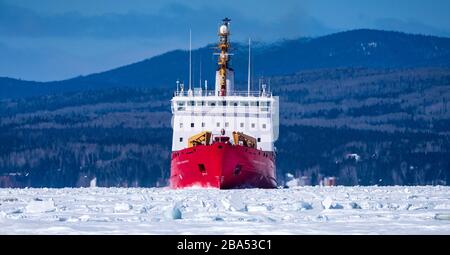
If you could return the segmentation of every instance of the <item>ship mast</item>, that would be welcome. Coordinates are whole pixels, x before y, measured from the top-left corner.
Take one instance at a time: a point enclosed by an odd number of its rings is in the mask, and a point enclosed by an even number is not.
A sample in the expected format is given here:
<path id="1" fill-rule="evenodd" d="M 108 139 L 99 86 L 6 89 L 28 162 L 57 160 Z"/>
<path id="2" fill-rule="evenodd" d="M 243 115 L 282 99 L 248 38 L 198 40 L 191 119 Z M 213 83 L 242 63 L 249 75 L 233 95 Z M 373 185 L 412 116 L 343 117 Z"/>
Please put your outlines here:
<path id="1" fill-rule="evenodd" d="M 192 77 L 192 37 L 191 28 L 189 31 L 189 91 L 191 91 Z"/>
<path id="2" fill-rule="evenodd" d="M 251 87 L 250 89 L 251 81 L 251 39 L 249 38 L 248 60 L 248 79 L 247 83 L 248 81 L 247 87 L 248 85 L 248 96 L 250 96 L 250 91 Z"/>
<path id="3" fill-rule="evenodd" d="M 219 82 L 220 85 L 219 96 L 226 96 L 227 86 L 227 73 L 229 62 L 229 54 L 228 52 L 230 47 L 229 38 L 230 33 L 229 32 L 229 24 L 231 20 L 227 18 L 223 19 L 223 23 L 220 27 L 219 32 L 219 41 L 218 48 L 220 52 L 218 60 Z"/>

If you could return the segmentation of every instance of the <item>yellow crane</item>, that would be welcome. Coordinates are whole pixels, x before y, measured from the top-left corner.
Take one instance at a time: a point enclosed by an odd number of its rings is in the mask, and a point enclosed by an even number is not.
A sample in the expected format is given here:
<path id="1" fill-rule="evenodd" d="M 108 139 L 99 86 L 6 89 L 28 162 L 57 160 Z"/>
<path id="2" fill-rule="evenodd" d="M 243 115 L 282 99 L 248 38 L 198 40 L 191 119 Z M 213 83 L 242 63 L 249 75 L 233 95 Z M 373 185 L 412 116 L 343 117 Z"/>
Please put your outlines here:
<path id="1" fill-rule="evenodd" d="M 246 147 L 255 148 L 256 150 L 257 146 L 257 142 L 255 138 L 245 134 L 241 132 L 233 132 L 233 134 L 234 144 L 236 145 L 240 144 L 241 141 L 242 143 L 242 145 Z"/>
<path id="2" fill-rule="evenodd" d="M 188 147 L 190 148 L 199 145 L 209 145 L 212 133 L 210 132 L 205 131 L 195 135 L 189 138 L 188 143 Z"/>

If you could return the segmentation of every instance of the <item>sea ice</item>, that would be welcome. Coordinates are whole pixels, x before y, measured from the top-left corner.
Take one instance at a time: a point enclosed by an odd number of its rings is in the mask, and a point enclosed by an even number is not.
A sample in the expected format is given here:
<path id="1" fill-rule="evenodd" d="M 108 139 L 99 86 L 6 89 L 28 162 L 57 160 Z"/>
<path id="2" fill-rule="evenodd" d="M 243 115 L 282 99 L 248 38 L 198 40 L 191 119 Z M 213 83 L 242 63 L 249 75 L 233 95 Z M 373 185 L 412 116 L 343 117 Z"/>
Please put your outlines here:
<path id="1" fill-rule="evenodd" d="M 117 203 L 114 207 L 114 212 L 118 213 L 125 212 L 126 212 L 132 209 L 132 205 L 131 205 L 127 203 Z"/>
<path id="2" fill-rule="evenodd" d="M 167 219 L 171 219 L 175 220 L 182 219 L 182 212 L 181 212 L 179 203 L 175 204 L 176 205 L 166 207 L 164 211 L 164 215 Z"/>
<path id="3" fill-rule="evenodd" d="M 56 208 L 54 202 L 55 201 L 49 200 L 45 201 L 39 200 L 33 200 L 32 202 L 31 200 L 25 208 L 25 211 L 28 213 L 41 213 L 52 212 L 56 210 Z"/>
<path id="4" fill-rule="evenodd" d="M 343 209 L 343 206 L 334 201 L 330 197 L 326 197 L 325 200 L 322 201 L 322 206 L 323 204 L 324 209 Z"/>
<path id="5" fill-rule="evenodd" d="M 263 234 L 271 233 L 296 234 L 450 234 L 450 187 L 439 186 L 409 187 L 316 187 L 307 186 L 290 189 L 275 189 L 271 190 L 257 189 L 228 190 L 202 189 L 173 190 L 166 188 L 118 188 L 12 189 L 0 189 L 0 234 L 181 234 L 186 233 L 204 235 L 230 233 Z M 342 208 L 345 210 L 331 210 Z"/>

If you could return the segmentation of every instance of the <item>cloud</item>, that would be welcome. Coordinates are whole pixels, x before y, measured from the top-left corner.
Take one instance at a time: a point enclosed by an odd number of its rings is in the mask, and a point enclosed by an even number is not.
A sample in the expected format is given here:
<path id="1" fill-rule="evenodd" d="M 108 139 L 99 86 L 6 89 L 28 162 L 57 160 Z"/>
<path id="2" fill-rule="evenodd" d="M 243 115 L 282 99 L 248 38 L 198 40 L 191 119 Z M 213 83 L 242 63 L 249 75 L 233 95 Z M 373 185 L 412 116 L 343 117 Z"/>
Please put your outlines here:
<path id="1" fill-rule="evenodd" d="M 306 31 L 310 35 L 319 33 L 323 34 L 328 30 L 320 22 L 304 15 L 291 14 L 277 22 L 266 22 L 248 17 L 236 10 L 228 7 L 217 8 L 209 6 L 203 6 L 195 8 L 179 3 L 168 4 L 155 14 L 132 12 L 121 14 L 113 13 L 97 15 L 84 15 L 78 12 L 73 12 L 46 14 L 40 13 L 24 8 L 0 2 L 0 35 L 30 37 L 79 37 L 104 38 L 143 37 L 147 38 L 168 37 L 180 38 L 181 33 L 183 37 L 189 27 L 197 31 L 196 35 L 204 39 L 216 29 L 218 23 L 225 13 L 230 16 L 242 32 L 265 39 L 279 37 L 292 37 L 292 34 L 296 35 L 305 34 L 296 30 Z M 309 28 L 308 31 L 302 28 Z"/>
<path id="2" fill-rule="evenodd" d="M 147 36 L 161 35 L 169 31 L 159 28 L 163 24 L 173 25 L 172 20 L 151 15 L 144 15 L 136 13 L 118 14 L 106 14 L 94 16 L 86 16 L 76 12 L 70 12 L 62 14 L 41 14 L 27 9 L 6 4 L 0 2 L 0 35 L 34 37 L 104 37 Z"/>
<path id="3" fill-rule="evenodd" d="M 290 38 L 302 36 L 316 36 L 325 35 L 331 33 L 336 32 L 336 30 L 326 26 L 320 21 L 316 18 L 309 15 L 306 9 L 300 1 L 290 3 L 289 8 L 278 20 L 276 23 L 268 27 L 275 30 L 285 38 Z"/>

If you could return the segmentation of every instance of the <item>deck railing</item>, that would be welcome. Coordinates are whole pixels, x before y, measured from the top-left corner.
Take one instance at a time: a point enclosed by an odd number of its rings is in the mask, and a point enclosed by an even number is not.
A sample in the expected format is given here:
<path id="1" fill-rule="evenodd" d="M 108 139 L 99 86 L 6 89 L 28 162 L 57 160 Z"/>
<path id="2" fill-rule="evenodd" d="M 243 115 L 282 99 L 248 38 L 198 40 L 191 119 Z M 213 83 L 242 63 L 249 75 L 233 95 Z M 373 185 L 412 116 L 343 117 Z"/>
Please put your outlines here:
<path id="1" fill-rule="evenodd" d="M 197 90 L 193 90 L 191 91 L 178 91 L 174 92 L 174 96 L 183 97 L 200 97 L 215 96 L 219 96 L 219 92 L 213 91 Z M 227 93 L 227 96 L 232 96 L 251 97 L 272 97 L 272 92 L 262 91 L 249 91 L 251 92 L 245 91 L 235 91 Z"/>

